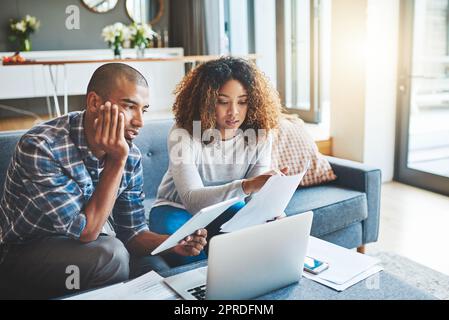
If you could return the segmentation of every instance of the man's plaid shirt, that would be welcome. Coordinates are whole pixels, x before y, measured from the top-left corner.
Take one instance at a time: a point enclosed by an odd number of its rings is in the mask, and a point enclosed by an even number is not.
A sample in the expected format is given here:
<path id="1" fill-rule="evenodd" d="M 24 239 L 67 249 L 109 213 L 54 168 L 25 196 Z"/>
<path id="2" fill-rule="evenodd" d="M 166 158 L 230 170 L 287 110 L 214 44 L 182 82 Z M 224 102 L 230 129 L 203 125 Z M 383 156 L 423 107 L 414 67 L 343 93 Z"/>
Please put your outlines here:
<path id="1" fill-rule="evenodd" d="M 39 238 L 55 235 L 65 235 L 72 238 L 78 239 L 86 225 L 86 217 L 83 210 L 91 197 L 99 180 L 102 169 L 100 162 L 88 148 L 84 132 L 83 120 L 85 112 L 74 112 L 34 127 L 23 136 L 17 146 L 7 172 L 4 194 L 0 204 L 0 243 L 20 243 Z M 144 198 L 142 165 L 140 150 L 132 143 L 125 167 L 124 173 L 112 213 L 113 225 L 118 238 L 126 243 L 133 237 L 144 230 L 148 230 L 145 218 L 143 202 Z"/>

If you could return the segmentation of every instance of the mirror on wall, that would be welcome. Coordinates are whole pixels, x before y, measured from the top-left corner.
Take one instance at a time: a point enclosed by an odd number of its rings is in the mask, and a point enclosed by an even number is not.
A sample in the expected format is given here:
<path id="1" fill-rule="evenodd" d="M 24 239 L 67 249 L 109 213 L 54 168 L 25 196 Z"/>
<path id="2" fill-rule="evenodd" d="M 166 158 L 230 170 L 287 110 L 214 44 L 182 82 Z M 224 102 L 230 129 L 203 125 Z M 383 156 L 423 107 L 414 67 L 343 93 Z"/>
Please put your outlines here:
<path id="1" fill-rule="evenodd" d="M 149 24 L 153 26 L 155 24 L 159 21 L 163 14 L 164 6 L 163 0 L 126 0 L 126 10 L 131 20 L 139 24 Z"/>
<path id="2" fill-rule="evenodd" d="M 114 9 L 117 4 L 118 0 L 82 0 L 82 3 L 91 11 L 98 13 L 105 13 Z"/>

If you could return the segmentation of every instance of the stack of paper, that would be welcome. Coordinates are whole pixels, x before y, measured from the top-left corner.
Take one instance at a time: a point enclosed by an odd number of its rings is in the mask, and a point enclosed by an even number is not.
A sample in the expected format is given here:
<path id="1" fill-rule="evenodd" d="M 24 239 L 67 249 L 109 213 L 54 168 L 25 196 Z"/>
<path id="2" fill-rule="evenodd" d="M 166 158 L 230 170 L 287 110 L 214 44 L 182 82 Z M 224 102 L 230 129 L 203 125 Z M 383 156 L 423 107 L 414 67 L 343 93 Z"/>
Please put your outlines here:
<path id="1" fill-rule="evenodd" d="M 180 299 L 178 295 L 167 286 L 163 281 L 163 277 L 153 271 L 152 271 L 133 280 L 112 285 L 104 288 L 91 291 L 68 298 L 65 300 L 171 300 Z"/>
<path id="2" fill-rule="evenodd" d="M 379 265 L 380 261 L 378 259 L 365 255 L 356 252 L 336 245 L 319 239 L 314 237 L 310 237 L 308 251 L 307 255 L 311 257 L 329 264 L 329 268 L 318 275 L 314 275 L 305 271 L 303 275 L 308 278 L 339 291 L 342 291 L 359 282 L 384 269 Z"/>

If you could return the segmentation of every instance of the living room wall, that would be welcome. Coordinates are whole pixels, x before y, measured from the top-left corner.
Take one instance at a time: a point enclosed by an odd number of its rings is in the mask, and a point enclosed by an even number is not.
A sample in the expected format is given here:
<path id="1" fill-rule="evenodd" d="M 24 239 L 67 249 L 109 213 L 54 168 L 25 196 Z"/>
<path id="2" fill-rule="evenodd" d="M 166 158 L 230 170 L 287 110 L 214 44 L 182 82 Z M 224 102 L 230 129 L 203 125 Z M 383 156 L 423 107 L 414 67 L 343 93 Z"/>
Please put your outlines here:
<path id="1" fill-rule="evenodd" d="M 400 14 L 399 9 L 399 0 L 332 0 L 332 8 L 331 109 L 330 134 L 333 138 L 333 156 L 358 161 L 382 169 L 382 181 L 392 181 L 394 168 L 396 116 L 396 86 L 397 82 L 398 36 Z"/>
<path id="2" fill-rule="evenodd" d="M 108 48 L 101 36 L 101 32 L 104 26 L 117 22 L 121 22 L 127 24 L 131 23 L 131 19 L 127 15 L 125 7 L 125 0 L 119 0 L 115 8 L 107 13 L 100 14 L 89 11 L 79 0 L 0 0 L 0 52 L 16 50 L 15 45 L 8 40 L 10 19 L 22 18 L 27 14 L 37 17 L 41 22 L 41 26 L 37 33 L 31 36 L 33 51 L 46 50 L 98 49 Z M 17 108 L 40 115 L 48 113 L 45 98 L 2 100 L 0 104 Z M 65 27 L 68 16 L 65 9 L 70 5 L 75 5 L 79 8 L 80 18 L 80 30 L 69 30 Z M 158 23 L 152 27 L 156 31 L 168 29 L 169 13 L 169 0 L 164 0 L 164 14 Z M 69 97 L 69 105 L 78 108 L 84 103 L 84 96 Z M 0 117 L 17 116 L 17 113 L 4 108 L 0 108 Z"/>
<path id="3" fill-rule="evenodd" d="M 5 51 L 11 51 L 15 50 L 15 45 L 8 40 L 9 30 L 9 22 L 12 18 L 16 19 L 24 17 L 27 14 L 37 17 L 41 22 L 41 26 L 37 33 L 32 35 L 33 50 L 59 50 L 82 49 L 98 49 L 107 47 L 101 36 L 101 31 L 104 26 L 117 22 L 121 22 L 128 25 L 131 21 L 126 12 L 124 0 L 119 0 L 115 8 L 109 12 L 101 14 L 95 13 L 90 11 L 82 4 L 81 0 L 8 0 L 1 0 L 0 21 L 0 52 Z M 68 30 L 66 27 L 66 19 L 70 16 L 66 12 L 66 8 L 70 5 L 75 5 L 79 8 L 80 18 L 80 30 Z M 164 0 L 164 14 L 161 19 L 153 28 L 156 31 L 168 28 L 168 10 L 169 0 Z"/>

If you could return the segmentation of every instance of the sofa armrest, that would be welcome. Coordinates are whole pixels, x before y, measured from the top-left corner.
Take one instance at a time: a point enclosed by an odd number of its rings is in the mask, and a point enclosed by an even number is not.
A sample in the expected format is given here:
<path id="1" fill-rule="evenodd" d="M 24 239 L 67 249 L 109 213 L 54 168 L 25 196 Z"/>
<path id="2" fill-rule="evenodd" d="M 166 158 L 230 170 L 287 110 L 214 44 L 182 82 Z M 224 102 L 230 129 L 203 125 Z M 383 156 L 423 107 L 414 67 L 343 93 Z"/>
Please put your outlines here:
<path id="1" fill-rule="evenodd" d="M 367 202 L 368 216 L 362 223 L 363 229 L 363 244 L 377 241 L 379 232 L 380 214 L 381 180 L 381 170 L 376 168 L 371 167 L 358 162 L 327 156 L 326 158 L 330 163 L 337 177 L 334 183 L 340 186 L 362 192 L 366 193 Z"/>

